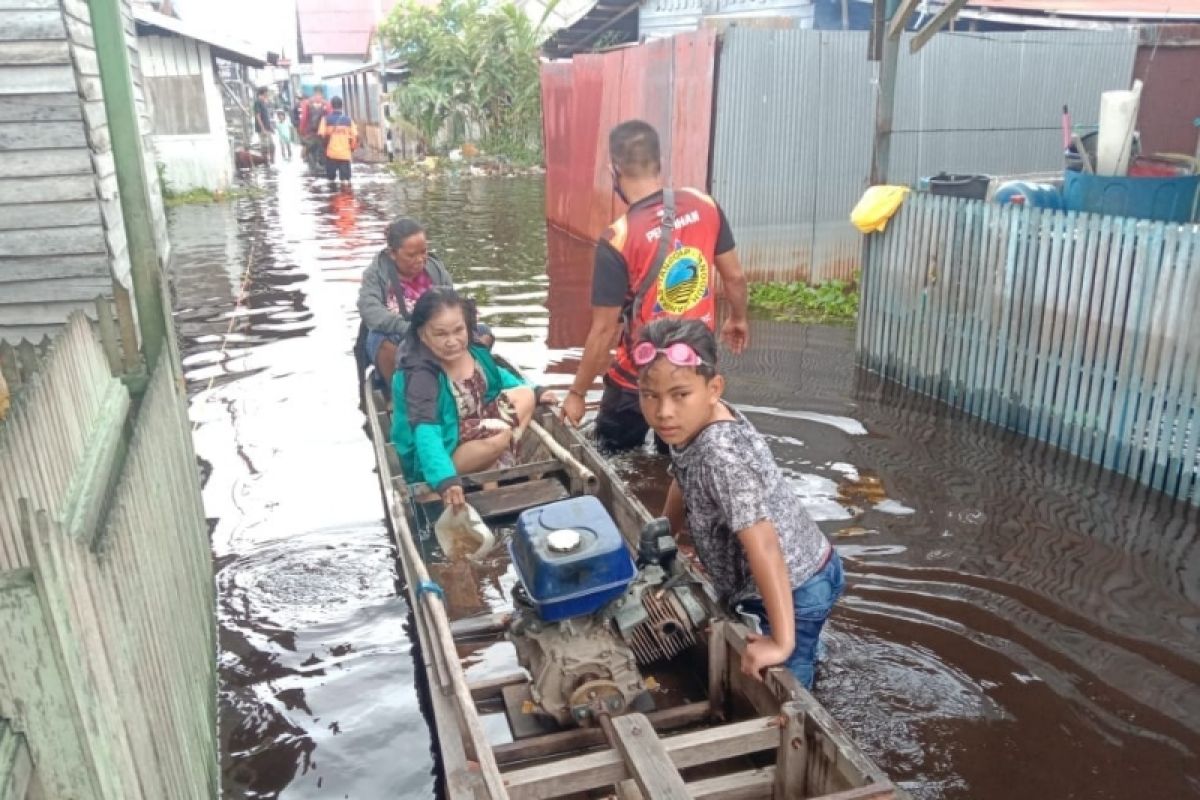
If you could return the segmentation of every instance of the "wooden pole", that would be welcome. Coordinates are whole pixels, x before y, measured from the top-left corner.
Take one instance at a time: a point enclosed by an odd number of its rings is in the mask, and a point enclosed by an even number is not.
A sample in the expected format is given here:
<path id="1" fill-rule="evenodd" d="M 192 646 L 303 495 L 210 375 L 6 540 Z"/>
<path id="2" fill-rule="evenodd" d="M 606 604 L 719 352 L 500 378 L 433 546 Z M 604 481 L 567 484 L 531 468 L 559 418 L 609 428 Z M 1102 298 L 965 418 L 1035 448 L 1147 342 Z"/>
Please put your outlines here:
<path id="1" fill-rule="evenodd" d="M 148 371 L 158 363 L 158 356 L 165 343 L 168 328 L 163 301 L 161 272 L 149 196 L 150 184 L 146 176 L 141 134 L 131 76 L 131 70 L 120 0 L 88 0 L 118 186 L 120 202 L 131 263 L 131 275 L 142 338 L 142 347 Z"/>
<path id="2" fill-rule="evenodd" d="M 899 47 L 899 38 L 886 35 L 885 29 L 888 21 L 896 14 L 900 0 L 875 0 L 876 32 L 874 41 L 879 50 L 878 88 L 876 98 L 875 128 L 870 175 L 870 185 L 886 184 L 889 178 L 891 137 L 894 114 L 896 75 Z"/>

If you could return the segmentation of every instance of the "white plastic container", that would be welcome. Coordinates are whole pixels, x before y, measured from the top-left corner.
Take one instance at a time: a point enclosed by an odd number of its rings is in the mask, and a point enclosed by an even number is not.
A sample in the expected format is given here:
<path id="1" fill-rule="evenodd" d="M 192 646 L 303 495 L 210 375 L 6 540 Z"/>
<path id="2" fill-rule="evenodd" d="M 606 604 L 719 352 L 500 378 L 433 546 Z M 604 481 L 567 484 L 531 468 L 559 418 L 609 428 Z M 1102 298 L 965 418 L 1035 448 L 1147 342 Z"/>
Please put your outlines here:
<path id="1" fill-rule="evenodd" d="M 1107 176 L 1126 176 L 1132 153 L 1132 146 L 1138 115 L 1142 85 L 1142 81 L 1135 81 L 1132 90 L 1109 91 L 1102 93 L 1097 144 L 1096 174 Z"/>

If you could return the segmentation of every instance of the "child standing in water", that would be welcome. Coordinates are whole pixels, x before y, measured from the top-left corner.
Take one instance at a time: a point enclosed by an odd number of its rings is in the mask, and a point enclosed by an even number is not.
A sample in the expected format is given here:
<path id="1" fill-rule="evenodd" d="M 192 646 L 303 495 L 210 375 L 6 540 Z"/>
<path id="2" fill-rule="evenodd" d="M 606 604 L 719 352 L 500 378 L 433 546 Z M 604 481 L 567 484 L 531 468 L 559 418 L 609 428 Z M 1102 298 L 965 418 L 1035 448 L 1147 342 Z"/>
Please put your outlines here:
<path id="1" fill-rule="evenodd" d="M 279 139 L 282 158 L 286 161 L 290 161 L 292 157 L 292 146 L 296 139 L 295 129 L 285 110 L 280 110 L 276 112 L 276 132 Z"/>
<path id="2" fill-rule="evenodd" d="M 767 667 L 785 664 L 806 688 L 812 687 L 820 632 L 844 586 L 841 558 L 802 507 L 775 462 L 765 440 L 742 414 L 723 402 L 724 379 L 716 370 L 717 344 L 711 331 L 697 320 L 660 319 L 644 327 L 631 356 L 637 369 L 641 410 L 651 428 L 671 447 L 673 477 L 664 510 L 674 534 L 688 529 L 697 554 L 725 607 L 760 624 L 763 635 L 752 635 L 740 665 L 743 673 L 758 680 Z"/>

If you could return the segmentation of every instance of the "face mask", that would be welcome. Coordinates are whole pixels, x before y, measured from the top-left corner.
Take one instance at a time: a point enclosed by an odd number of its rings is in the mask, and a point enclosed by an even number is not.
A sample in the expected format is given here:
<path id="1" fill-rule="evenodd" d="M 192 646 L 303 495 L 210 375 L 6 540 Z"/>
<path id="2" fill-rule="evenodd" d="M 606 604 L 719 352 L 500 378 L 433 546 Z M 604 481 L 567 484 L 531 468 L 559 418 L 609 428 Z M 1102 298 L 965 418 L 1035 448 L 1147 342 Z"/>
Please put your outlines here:
<path id="1" fill-rule="evenodd" d="M 630 204 L 625 194 L 620 187 L 619 178 L 620 180 L 620 175 L 614 165 L 611 169 L 613 192 L 621 201 L 627 205 L 631 205 Z"/>

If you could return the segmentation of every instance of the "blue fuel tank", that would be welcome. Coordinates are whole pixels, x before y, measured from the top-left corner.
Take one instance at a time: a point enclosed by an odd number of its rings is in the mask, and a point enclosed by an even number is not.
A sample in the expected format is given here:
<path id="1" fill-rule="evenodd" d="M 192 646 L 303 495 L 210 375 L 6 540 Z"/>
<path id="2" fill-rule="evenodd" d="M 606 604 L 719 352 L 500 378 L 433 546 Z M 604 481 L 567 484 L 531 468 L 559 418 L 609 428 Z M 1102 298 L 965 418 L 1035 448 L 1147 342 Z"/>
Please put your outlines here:
<path id="1" fill-rule="evenodd" d="M 519 516 L 515 533 L 509 544 L 510 553 L 521 583 L 541 619 L 551 622 L 593 613 L 624 593 L 637 572 L 630 551 L 610 515 L 594 496 L 581 496 L 526 510 Z"/>

